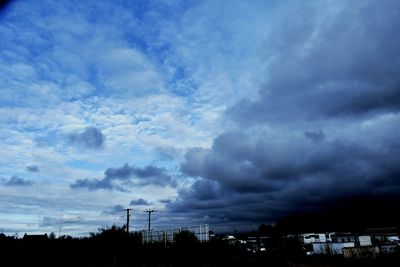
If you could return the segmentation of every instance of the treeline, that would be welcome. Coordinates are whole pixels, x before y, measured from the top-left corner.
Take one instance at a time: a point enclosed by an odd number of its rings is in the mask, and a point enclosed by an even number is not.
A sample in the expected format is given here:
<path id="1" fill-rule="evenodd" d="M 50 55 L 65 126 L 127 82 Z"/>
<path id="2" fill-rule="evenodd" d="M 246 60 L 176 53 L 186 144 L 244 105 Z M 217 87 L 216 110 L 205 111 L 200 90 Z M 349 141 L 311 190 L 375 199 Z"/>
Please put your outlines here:
<path id="1" fill-rule="evenodd" d="M 8 237 L 4 235 L 0 235 L 1 257 L 0 266 L 66 266 L 71 267 L 96 266 L 100 267 L 113 266 L 169 267 L 184 266 L 254 266 L 253 259 L 249 258 L 245 249 L 232 245 L 226 244 L 222 241 L 213 240 L 207 243 L 199 243 L 194 233 L 183 231 L 174 237 L 175 243 L 166 247 L 164 244 L 143 244 L 141 234 L 136 232 L 127 233 L 122 227 L 113 226 L 109 228 L 99 229 L 98 233 L 92 233 L 86 238 L 76 238 L 65 236 L 61 238 L 55 238 L 51 235 L 47 236 L 27 236 L 20 238 Z"/>
<path id="2" fill-rule="evenodd" d="M 71 267 L 82 266 L 95 266 L 102 267 L 110 266 L 173 267 L 188 266 L 192 267 L 243 266 L 290 266 L 286 264 L 292 261 L 296 262 L 304 258 L 304 252 L 300 243 L 294 238 L 284 238 L 277 235 L 272 236 L 267 247 L 268 251 L 261 253 L 256 253 L 249 251 L 247 246 L 237 241 L 231 242 L 225 239 L 223 234 L 215 234 L 208 243 L 200 243 L 192 232 L 183 231 L 175 235 L 173 244 L 156 243 L 148 244 L 142 243 L 142 237 L 140 233 L 136 232 L 127 233 L 123 227 L 112 226 L 108 228 L 104 228 L 84 238 L 75 238 L 67 236 L 56 238 L 52 233 L 48 236 L 27 236 L 17 239 L 13 237 L 0 236 L 2 266 L 66 266 Z M 270 226 L 262 225 L 259 232 L 235 235 L 244 239 L 249 235 L 259 236 L 264 233 L 265 227 L 270 228 Z"/>
<path id="3" fill-rule="evenodd" d="M 279 228 L 262 224 L 256 232 L 244 234 L 236 234 L 237 239 L 245 239 L 249 236 L 257 237 L 268 236 L 265 246 L 266 250 L 260 254 L 249 251 L 248 247 L 237 240 L 233 243 L 225 239 L 225 235 L 216 235 L 207 243 L 200 243 L 192 232 L 183 231 L 174 236 L 175 243 L 167 246 L 163 243 L 143 244 L 141 234 L 137 232 L 127 233 L 124 228 L 115 226 L 104 228 L 84 238 L 76 238 L 65 236 L 58 238 L 51 234 L 47 236 L 26 236 L 22 238 L 8 237 L 0 233 L 0 266 L 21 266 L 28 267 L 32 266 L 105 267 L 133 266 L 148 267 L 169 267 L 192 266 L 196 267 L 239 266 L 359 266 L 396 266 L 400 259 L 399 254 L 393 257 L 366 261 L 347 261 L 340 257 L 307 257 L 304 252 L 303 245 L 297 237 L 280 234 Z"/>

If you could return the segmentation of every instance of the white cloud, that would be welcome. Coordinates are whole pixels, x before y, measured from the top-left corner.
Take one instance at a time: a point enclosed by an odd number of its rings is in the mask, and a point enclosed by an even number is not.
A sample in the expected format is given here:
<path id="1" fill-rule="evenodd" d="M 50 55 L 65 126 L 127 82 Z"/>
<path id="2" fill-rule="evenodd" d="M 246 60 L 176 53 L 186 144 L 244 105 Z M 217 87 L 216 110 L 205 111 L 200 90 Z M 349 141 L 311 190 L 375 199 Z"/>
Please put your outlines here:
<path id="1" fill-rule="evenodd" d="M 175 17 L 164 16 L 158 6 L 138 19 L 129 8 L 120 7 L 114 3 L 78 4 L 48 2 L 38 5 L 33 2 L 17 2 L 8 12 L 19 19 L 0 22 L 0 31 L 2 38 L 0 61 L 0 89 L 2 93 L 0 116 L 1 125 L 0 132 L 0 173 L 3 177 L 24 173 L 27 163 L 40 166 L 41 173 L 30 173 L 28 178 L 37 179 L 36 192 L 25 192 L 30 199 L 11 189 L 1 189 L 5 201 L 15 201 L 16 208 L 27 207 L 32 213 L 32 219 L 37 213 L 33 207 L 41 207 L 40 212 L 48 217 L 62 219 L 64 215 L 81 217 L 79 213 L 89 214 L 84 229 L 97 229 L 101 210 L 113 205 L 130 203 L 131 197 L 124 193 L 71 191 L 68 184 L 77 179 L 101 177 L 106 168 L 129 162 L 145 165 L 156 161 L 175 173 L 180 157 L 191 147 L 210 147 L 213 139 L 227 126 L 222 115 L 226 108 L 244 96 L 251 98 L 257 95 L 258 87 L 264 79 L 259 49 L 263 44 L 265 23 L 259 8 L 238 2 L 227 5 L 213 2 L 197 4 L 189 9 L 177 9 L 181 14 Z M 87 127 L 97 127 L 105 136 L 104 148 L 96 152 L 70 146 L 67 138 L 69 134 L 81 131 Z M 136 197 L 155 203 L 160 199 L 174 199 L 178 193 L 174 188 L 145 187 L 134 192 Z M 177 158 L 164 161 L 159 151 L 166 151 Z M 57 211 L 54 206 L 61 207 L 62 211 Z M 29 205 L 31 199 L 37 204 Z"/>

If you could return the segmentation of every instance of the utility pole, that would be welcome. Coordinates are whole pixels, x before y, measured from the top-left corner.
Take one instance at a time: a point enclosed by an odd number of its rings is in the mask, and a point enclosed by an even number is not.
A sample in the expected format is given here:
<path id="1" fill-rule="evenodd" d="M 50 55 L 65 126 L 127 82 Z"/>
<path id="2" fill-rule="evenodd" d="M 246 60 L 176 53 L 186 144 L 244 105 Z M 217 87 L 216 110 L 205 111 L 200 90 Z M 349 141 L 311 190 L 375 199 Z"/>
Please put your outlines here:
<path id="1" fill-rule="evenodd" d="M 126 232 L 129 233 L 129 229 L 130 217 L 130 211 L 133 209 L 128 208 L 126 210 L 125 208 L 126 214 Z"/>
<path id="2" fill-rule="evenodd" d="M 146 240 L 147 238 L 147 243 L 149 243 L 149 236 L 151 228 L 151 213 L 156 212 L 158 211 L 154 209 L 147 209 L 143 211 L 148 213 L 148 228 L 147 235 Z"/>
<path id="3" fill-rule="evenodd" d="M 158 211 L 154 209 L 147 209 L 143 211 L 148 213 L 148 232 L 150 232 L 151 228 L 151 213 L 156 212 Z"/>

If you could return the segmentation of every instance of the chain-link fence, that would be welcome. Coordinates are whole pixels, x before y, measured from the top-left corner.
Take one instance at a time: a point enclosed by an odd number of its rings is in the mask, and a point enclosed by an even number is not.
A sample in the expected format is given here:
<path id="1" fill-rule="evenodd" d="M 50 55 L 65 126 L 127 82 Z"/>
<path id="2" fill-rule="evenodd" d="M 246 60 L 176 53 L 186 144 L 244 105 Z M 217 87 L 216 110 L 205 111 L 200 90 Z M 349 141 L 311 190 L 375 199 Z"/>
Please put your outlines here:
<path id="1" fill-rule="evenodd" d="M 194 226 L 185 227 L 168 229 L 162 230 L 142 231 L 143 243 L 152 243 L 156 242 L 161 243 L 165 243 L 165 244 L 174 242 L 174 236 L 182 231 L 189 231 L 193 233 L 197 238 L 201 242 L 209 242 L 209 224 Z"/>

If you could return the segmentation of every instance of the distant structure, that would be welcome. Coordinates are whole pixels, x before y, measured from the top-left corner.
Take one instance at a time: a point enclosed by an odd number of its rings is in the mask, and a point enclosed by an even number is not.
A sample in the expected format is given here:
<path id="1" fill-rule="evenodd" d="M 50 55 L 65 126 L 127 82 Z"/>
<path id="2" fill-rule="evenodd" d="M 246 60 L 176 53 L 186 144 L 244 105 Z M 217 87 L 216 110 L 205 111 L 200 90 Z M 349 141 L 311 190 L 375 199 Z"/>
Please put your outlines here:
<path id="1" fill-rule="evenodd" d="M 25 233 L 23 237 L 23 240 L 27 240 L 38 241 L 47 240 L 49 239 L 47 233 L 46 234 L 38 235 L 29 235 Z"/>
<path id="2" fill-rule="evenodd" d="M 143 237 L 143 243 L 163 243 L 166 245 L 174 242 L 174 236 L 179 233 L 183 231 L 188 231 L 193 233 L 197 238 L 201 242 L 209 242 L 210 238 L 209 224 L 205 224 L 203 225 L 193 226 L 177 228 L 158 230 L 145 231 L 145 230 L 141 232 Z"/>
<path id="3" fill-rule="evenodd" d="M 319 254 L 322 255 L 341 255 L 347 258 L 374 258 L 380 255 L 394 253 L 400 246 L 400 241 L 398 233 L 391 229 L 385 232 L 382 228 L 362 234 L 356 233 L 318 233 L 304 234 L 300 235 L 301 239 L 307 250 L 307 255 Z"/>

